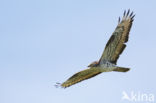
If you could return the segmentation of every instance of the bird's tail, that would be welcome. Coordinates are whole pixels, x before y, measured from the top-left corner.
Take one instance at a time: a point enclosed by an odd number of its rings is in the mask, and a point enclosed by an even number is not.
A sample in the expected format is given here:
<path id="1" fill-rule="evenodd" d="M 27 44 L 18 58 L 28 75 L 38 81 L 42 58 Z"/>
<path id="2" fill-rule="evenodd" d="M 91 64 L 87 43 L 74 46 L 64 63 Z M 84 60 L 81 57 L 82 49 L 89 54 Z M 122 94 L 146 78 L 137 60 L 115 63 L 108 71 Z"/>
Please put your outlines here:
<path id="1" fill-rule="evenodd" d="M 61 84 L 61 87 L 65 88 L 77 83 L 83 81 L 81 80 L 85 80 L 95 76 L 101 73 L 100 69 L 94 68 L 89 68 L 91 69 L 87 69 L 79 72 L 75 74 L 66 81 L 65 82 Z"/>
<path id="2" fill-rule="evenodd" d="M 116 68 L 112 71 L 122 72 L 126 72 L 130 70 L 130 68 L 118 67 Z"/>

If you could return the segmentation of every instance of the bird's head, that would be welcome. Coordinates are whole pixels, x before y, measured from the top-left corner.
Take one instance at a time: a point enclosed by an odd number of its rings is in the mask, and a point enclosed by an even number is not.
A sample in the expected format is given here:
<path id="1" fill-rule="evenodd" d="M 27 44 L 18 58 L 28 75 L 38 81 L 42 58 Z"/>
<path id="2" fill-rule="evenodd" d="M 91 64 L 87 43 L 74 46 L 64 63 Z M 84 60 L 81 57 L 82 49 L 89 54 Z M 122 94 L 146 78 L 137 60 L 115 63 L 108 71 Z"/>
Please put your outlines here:
<path id="1" fill-rule="evenodd" d="M 88 64 L 88 67 L 95 67 L 100 63 L 97 61 L 92 62 L 89 66 Z"/>

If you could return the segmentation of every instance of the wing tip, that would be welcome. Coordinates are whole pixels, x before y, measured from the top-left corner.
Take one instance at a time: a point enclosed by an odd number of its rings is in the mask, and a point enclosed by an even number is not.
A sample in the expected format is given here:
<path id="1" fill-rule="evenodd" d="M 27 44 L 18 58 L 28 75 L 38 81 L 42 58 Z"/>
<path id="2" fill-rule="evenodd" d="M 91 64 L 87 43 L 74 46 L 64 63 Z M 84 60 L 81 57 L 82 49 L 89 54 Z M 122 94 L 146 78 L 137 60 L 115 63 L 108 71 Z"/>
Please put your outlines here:
<path id="1" fill-rule="evenodd" d="M 135 16 L 134 12 L 129 9 L 126 11 L 125 9 L 123 15 L 122 20 L 126 20 L 130 19 L 131 22 L 133 22 Z M 120 23 L 119 19 L 118 22 Z"/>
<path id="2" fill-rule="evenodd" d="M 120 23 L 120 16 L 118 19 L 118 23 Z"/>
<path id="3" fill-rule="evenodd" d="M 57 88 L 61 87 L 61 83 L 57 82 L 56 83 L 54 86 Z"/>
<path id="4" fill-rule="evenodd" d="M 70 86 L 71 85 L 64 85 L 64 83 L 59 83 L 57 82 L 54 86 L 57 88 L 63 88 L 64 89 Z"/>

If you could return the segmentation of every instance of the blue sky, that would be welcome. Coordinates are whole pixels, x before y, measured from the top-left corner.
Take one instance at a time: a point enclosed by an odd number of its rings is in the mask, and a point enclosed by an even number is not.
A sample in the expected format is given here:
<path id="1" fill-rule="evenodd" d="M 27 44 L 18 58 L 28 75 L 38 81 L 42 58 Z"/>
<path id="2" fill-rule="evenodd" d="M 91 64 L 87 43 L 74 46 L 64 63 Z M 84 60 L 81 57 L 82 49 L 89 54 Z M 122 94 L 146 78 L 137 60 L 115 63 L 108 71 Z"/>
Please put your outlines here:
<path id="1" fill-rule="evenodd" d="M 131 91 L 149 94 L 150 93 L 156 96 L 155 72 L 156 72 L 155 66 L 156 50 L 155 43 L 156 45 L 156 35 L 155 31 L 156 19 L 155 21 L 156 15 L 155 11 L 156 9 L 156 1 L 152 0 L 120 0 L 116 1 L 112 0 L 107 1 L 105 0 L 1 0 L 0 3 L 0 103 L 96 103 L 113 103 L 117 102 L 126 103 L 133 103 L 127 100 L 121 101 L 123 91 L 130 93 Z M 128 45 L 118 61 L 118 65 L 131 68 L 130 72 L 124 73 L 111 72 L 109 73 L 103 73 L 93 78 L 77 84 L 66 89 L 55 88 L 54 85 L 57 82 L 63 82 L 75 73 L 86 68 L 87 65 L 91 62 L 99 59 L 103 51 L 104 47 L 115 28 L 117 24 L 118 17 L 122 15 L 124 10 L 129 9 L 129 8 L 134 11 L 136 15 L 130 34 Z M 144 103 L 145 101 L 140 102 Z"/>

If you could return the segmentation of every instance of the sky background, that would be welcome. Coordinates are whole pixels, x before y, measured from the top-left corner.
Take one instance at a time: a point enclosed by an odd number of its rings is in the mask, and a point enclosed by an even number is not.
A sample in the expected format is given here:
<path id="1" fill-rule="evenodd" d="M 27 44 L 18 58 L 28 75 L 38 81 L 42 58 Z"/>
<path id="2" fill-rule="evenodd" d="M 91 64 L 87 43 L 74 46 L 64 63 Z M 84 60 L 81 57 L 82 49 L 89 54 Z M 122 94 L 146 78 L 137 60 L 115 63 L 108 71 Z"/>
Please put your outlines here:
<path id="1" fill-rule="evenodd" d="M 0 103 L 116 103 L 135 103 L 127 100 L 121 100 L 123 91 L 125 91 L 129 94 L 133 91 L 136 93 L 143 93 L 156 95 L 156 88 L 155 77 L 156 69 L 155 65 L 156 41 L 156 0 L 78 0 L 1 0 L 0 3 Z M 128 45 L 118 61 L 118 65 L 131 68 L 130 72 L 124 73 L 111 72 L 109 73 L 103 73 L 93 78 L 72 86 L 66 89 L 56 88 L 54 86 L 56 82 L 63 82 L 75 73 L 87 68 L 85 67 L 92 62 L 99 59 L 109 38 L 117 25 L 118 17 L 122 15 L 124 10 L 130 9 L 134 11 L 136 15 L 130 34 Z M 145 101 L 137 102 L 138 103 L 145 103 Z"/>

